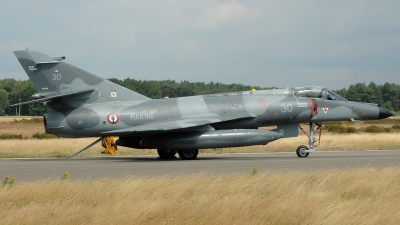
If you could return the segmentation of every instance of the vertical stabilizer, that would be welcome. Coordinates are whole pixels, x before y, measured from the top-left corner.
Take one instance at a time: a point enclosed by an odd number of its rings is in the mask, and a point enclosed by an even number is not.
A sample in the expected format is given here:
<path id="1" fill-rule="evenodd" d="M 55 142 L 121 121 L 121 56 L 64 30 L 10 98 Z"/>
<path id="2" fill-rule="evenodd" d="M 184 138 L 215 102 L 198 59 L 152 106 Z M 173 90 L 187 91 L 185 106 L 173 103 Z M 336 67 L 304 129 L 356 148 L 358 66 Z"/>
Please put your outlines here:
<path id="1" fill-rule="evenodd" d="M 147 100 L 149 98 L 123 87 L 83 70 L 64 62 L 65 57 L 52 57 L 37 51 L 22 50 L 20 51 L 13 51 L 38 92 L 35 96 L 38 98 L 48 98 L 54 96 L 60 96 L 75 93 L 86 92 L 92 90 L 92 94 L 91 101 L 107 102 L 133 100 Z"/>

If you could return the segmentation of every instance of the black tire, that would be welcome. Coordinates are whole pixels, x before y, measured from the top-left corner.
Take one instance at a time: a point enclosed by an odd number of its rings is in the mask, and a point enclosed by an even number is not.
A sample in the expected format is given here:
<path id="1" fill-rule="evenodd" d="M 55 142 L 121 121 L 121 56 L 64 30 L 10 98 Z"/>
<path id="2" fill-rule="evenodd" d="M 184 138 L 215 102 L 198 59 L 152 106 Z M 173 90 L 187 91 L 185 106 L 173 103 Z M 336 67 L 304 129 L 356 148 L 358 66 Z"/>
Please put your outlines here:
<path id="1" fill-rule="evenodd" d="M 306 146 L 302 145 L 298 147 L 296 151 L 297 156 L 300 157 L 308 157 L 309 153 L 303 151 L 310 149 Z"/>
<path id="2" fill-rule="evenodd" d="M 175 156 L 176 152 L 173 150 L 157 149 L 158 154 L 160 158 L 165 159 L 171 159 L 175 158 Z"/>
<path id="3" fill-rule="evenodd" d="M 186 160 L 193 160 L 197 158 L 198 153 L 198 149 L 189 149 L 187 150 L 179 150 L 178 153 L 181 159 Z"/>

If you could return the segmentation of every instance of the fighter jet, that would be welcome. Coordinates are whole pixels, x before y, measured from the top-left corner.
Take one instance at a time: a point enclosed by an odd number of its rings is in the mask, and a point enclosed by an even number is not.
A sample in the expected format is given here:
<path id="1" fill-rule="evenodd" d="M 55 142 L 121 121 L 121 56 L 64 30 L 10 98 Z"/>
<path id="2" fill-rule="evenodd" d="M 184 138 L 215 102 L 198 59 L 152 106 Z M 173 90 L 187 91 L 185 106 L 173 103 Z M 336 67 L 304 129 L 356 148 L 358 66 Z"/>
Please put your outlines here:
<path id="1" fill-rule="evenodd" d="M 199 149 L 236 147 L 267 144 L 278 139 L 298 136 L 299 128 L 308 135 L 308 146 L 300 145 L 296 150 L 297 157 L 306 157 L 311 153 L 316 151 L 315 143 L 317 142 L 316 134 L 321 130 L 323 121 L 346 121 L 384 119 L 392 115 L 390 111 L 373 104 L 348 101 L 337 94 L 323 87 L 313 86 L 266 90 L 258 90 L 162 99 L 151 99 L 65 62 L 65 57 L 51 57 L 38 51 L 22 50 L 14 53 L 38 92 L 32 96 L 34 100 L 13 105 L 27 104 L 37 102 L 49 107 L 49 112 L 43 115 L 45 132 L 64 137 L 100 137 L 96 141 L 71 156 L 72 157 L 110 136 L 119 136 L 116 145 L 140 149 L 157 149 L 160 158 L 174 158 L 177 152 L 182 160 L 195 160 Z M 308 133 L 298 124 L 309 123 Z M 271 126 L 276 129 L 258 129 Z"/>

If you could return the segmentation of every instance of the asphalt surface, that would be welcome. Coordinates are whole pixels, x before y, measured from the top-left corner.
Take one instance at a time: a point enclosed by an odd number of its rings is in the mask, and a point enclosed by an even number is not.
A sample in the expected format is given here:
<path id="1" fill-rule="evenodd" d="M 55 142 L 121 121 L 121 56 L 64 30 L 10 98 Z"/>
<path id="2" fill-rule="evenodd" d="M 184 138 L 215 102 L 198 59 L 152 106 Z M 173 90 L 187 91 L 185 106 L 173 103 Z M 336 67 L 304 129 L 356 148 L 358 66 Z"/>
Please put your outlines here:
<path id="1" fill-rule="evenodd" d="M 282 171 L 301 170 L 306 172 L 316 170 L 338 168 L 336 169 L 357 168 L 380 168 L 394 166 L 400 166 L 400 150 L 381 150 L 377 151 L 357 151 L 335 152 L 318 152 L 311 154 L 306 158 L 298 158 L 295 153 L 239 154 L 200 154 L 198 160 L 162 160 L 157 158 L 157 156 L 138 156 L 126 157 L 114 156 L 104 157 L 74 158 L 67 161 L 63 159 L 0 159 L 0 180 L 7 176 L 15 177 L 16 181 L 29 181 L 53 179 L 60 179 L 66 171 L 70 174 L 68 180 L 81 179 L 114 178 L 121 178 L 131 176 L 158 176 L 167 175 L 171 176 L 204 172 L 210 174 L 223 174 L 246 173 L 251 174 L 253 167 L 257 167 L 261 172 L 266 170 L 275 171 L 277 170 Z"/>

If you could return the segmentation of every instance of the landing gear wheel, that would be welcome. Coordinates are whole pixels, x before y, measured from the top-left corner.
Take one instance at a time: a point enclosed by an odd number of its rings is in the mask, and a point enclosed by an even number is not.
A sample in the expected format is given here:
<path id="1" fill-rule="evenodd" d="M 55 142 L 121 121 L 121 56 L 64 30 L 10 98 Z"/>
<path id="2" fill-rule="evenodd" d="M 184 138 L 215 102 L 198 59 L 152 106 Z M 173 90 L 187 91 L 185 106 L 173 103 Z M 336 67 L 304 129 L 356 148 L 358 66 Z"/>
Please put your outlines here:
<path id="1" fill-rule="evenodd" d="M 198 149 L 190 149 L 188 150 L 179 150 L 178 153 L 181 159 L 186 160 L 193 160 L 197 158 L 198 153 Z"/>
<path id="2" fill-rule="evenodd" d="M 309 154 L 310 153 L 314 152 L 318 149 L 316 148 L 319 144 L 319 140 L 313 136 L 319 132 L 319 137 L 320 139 L 321 135 L 322 124 L 321 124 L 317 122 L 311 122 L 309 126 L 310 131 L 308 135 L 305 130 L 299 125 L 298 125 L 300 130 L 308 137 L 309 141 L 309 148 L 303 145 L 299 146 L 296 151 L 297 156 L 300 157 L 307 157 Z M 318 144 L 316 146 L 315 144 L 318 140 Z"/>
<path id="3" fill-rule="evenodd" d="M 157 149 L 158 154 L 160 158 L 165 159 L 171 159 L 175 158 L 175 156 L 176 152 L 173 150 Z"/>
<path id="4" fill-rule="evenodd" d="M 306 157 L 310 154 L 308 152 L 304 152 L 309 149 L 307 146 L 302 145 L 298 147 L 296 151 L 297 156 L 300 157 Z"/>

